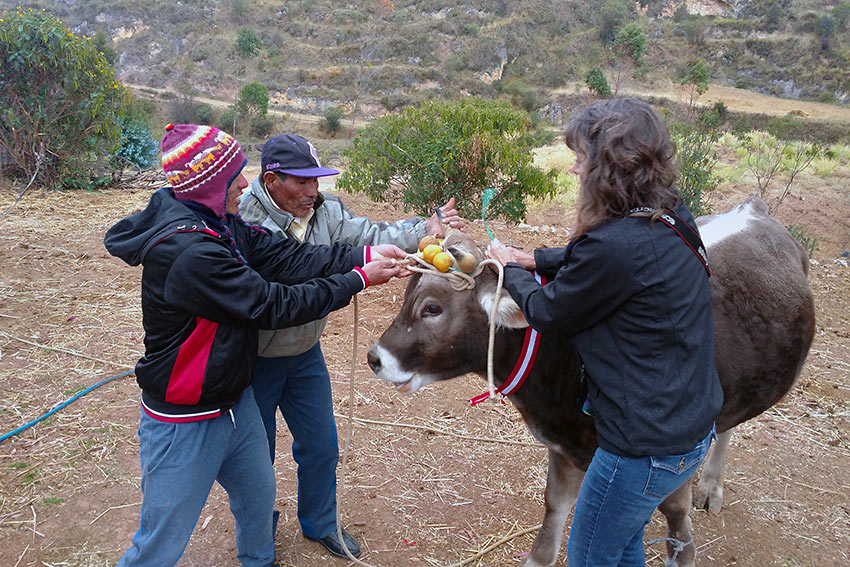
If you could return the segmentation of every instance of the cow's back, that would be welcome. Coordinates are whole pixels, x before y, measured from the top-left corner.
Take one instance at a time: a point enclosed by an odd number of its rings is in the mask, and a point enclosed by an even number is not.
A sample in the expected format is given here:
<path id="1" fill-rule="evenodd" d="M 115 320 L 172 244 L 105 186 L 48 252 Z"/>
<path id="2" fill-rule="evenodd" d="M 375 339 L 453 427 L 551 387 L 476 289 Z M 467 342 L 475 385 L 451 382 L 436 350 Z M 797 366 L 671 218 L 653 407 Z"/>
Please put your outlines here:
<path id="1" fill-rule="evenodd" d="M 755 195 L 726 214 L 700 217 L 697 223 L 706 246 L 712 272 L 711 285 L 715 331 L 716 364 L 725 396 L 723 408 L 717 420 L 718 430 L 723 431 L 761 413 L 774 404 L 790 389 L 801 369 L 814 335 L 814 310 L 813 297 L 807 281 L 808 259 L 802 247 L 779 221 L 767 214 L 767 204 Z"/>

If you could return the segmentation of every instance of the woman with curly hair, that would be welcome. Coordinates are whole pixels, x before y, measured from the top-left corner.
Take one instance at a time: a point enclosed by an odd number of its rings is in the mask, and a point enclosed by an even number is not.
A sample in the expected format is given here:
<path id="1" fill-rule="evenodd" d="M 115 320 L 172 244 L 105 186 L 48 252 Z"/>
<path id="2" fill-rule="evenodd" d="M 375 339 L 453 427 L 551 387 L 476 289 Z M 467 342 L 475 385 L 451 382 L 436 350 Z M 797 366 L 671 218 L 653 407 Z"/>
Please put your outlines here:
<path id="1" fill-rule="evenodd" d="M 568 545 L 569 567 L 645 566 L 643 531 L 654 509 L 687 482 L 705 457 L 714 436 L 714 421 L 724 399 L 714 364 L 714 344 L 708 264 L 695 221 L 674 188 L 677 172 L 674 149 L 667 128 L 648 104 L 635 98 L 614 98 L 590 105 L 569 122 L 564 139 L 577 156 L 572 171 L 579 177 L 578 224 L 567 247 L 538 249 L 531 255 L 495 242 L 487 254 L 504 265 L 505 287 L 523 311 L 528 323 L 540 333 L 557 333 L 576 346 L 583 362 L 588 395 L 577 403 L 594 416 L 599 446 L 588 468 L 578 497 Z M 540 285 L 529 269 L 548 276 L 550 283 Z"/>

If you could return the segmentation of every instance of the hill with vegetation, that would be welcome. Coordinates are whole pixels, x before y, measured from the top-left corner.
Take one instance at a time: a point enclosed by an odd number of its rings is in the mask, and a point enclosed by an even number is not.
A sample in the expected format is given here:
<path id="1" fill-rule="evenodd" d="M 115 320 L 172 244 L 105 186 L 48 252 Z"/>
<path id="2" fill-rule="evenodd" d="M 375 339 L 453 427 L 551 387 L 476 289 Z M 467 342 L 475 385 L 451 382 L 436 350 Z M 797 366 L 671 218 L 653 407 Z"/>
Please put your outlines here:
<path id="1" fill-rule="evenodd" d="M 63 0 L 28 4 L 57 14 L 76 35 L 100 36 L 122 82 L 165 89 L 186 95 L 234 100 L 243 85 L 258 81 L 268 87 L 272 108 L 320 114 L 336 104 L 367 118 L 425 99 L 469 94 L 487 97 L 507 92 L 527 109 L 540 108 L 555 99 L 553 92 L 581 91 L 590 70 L 599 66 L 615 89 L 637 84 L 647 87 L 678 84 L 695 62 L 705 60 L 711 83 L 738 87 L 776 96 L 833 103 L 850 103 L 849 2 L 804 0 L 658 0 L 586 2 L 575 0 L 476 1 L 428 0 L 377 0 L 366 2 L 341 2 L 330 0 L 217 0 L 197 1 Z M 643 63 L 623 73 L 614 40 L 619 30 L 636 23 L 645 36 Z"/>

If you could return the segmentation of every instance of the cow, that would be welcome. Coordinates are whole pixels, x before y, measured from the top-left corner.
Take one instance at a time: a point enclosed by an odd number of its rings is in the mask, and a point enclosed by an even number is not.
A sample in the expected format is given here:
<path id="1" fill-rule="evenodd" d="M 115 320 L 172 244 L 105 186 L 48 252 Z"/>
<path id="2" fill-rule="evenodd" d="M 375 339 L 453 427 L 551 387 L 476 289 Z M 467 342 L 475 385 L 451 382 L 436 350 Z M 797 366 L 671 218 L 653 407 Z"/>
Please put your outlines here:
<path id="1" fill-rule="evenodd" d="M 722 504 L 726 457 L 733 428 L 771 407 L 789 391 L 801 369 L 814 336 L 814 303 L 808 280 L 808 258 L 803 248 L 777 219 L 769 216 L 766 203 L 754 195 L 727 213 L 701 217 L 696 220 L 708 252 L 716 350 L 715 361 L 725 400 L 716 422 L 718 438 L 704 465 L 694 501 L 689 482 L 658 506 L 668 523 L 668 565 L 693 567 L 696 555 L 689 514 L 692 504 L 718 513 Z M 444 276 L 416 273 L 408 284 L 400 312 L 367 354 L 368 363 L 379 378 L 393 383 L 399 391 L 413 392 L 427 384 L 471 373 L 486 376 L 489 314 L 496 295 L 497 275 L 490 268 L 480 271 L 474 288 L 456 292 Z M 543 521 L 524 565 L 528 567 L 555 565 L 568 514 L 574 505 L 583 476 L 597 446 L 593 419 L 580 410 L 580 362 L 567 337 L 542 334 L 534 366 L 522 386 L 508 397 L 520 413 L 533 436 L 547 447 L 549 458 Z M 500 290 L 493 360 L 495 385 L 504 383 L 521 350 L 527 324 L 517 305 L 504 290 Z M 465 233 L 453 232 L 443 244 L 457 253 L 473 253 L 480 262 L 484 252 Z"/>

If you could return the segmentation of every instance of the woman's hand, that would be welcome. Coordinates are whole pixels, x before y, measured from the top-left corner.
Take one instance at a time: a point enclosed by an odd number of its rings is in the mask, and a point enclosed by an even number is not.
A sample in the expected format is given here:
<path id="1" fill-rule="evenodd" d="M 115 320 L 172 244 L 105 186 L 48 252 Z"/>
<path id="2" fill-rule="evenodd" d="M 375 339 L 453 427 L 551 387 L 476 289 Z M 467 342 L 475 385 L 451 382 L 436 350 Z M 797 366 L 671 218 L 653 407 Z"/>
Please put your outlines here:
<path id="1" fill-rule="evenodd" d="M 530 270 L 535 269 L 536 265 L 534 257 L 514 247 L 501 244 L 498 240 L 492 240 L 486 252 L 486 256 L 497 261 L 504 266 L 509 262 L 514 262 L 519 264 L 526 269 Z"/>

